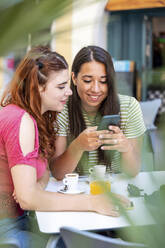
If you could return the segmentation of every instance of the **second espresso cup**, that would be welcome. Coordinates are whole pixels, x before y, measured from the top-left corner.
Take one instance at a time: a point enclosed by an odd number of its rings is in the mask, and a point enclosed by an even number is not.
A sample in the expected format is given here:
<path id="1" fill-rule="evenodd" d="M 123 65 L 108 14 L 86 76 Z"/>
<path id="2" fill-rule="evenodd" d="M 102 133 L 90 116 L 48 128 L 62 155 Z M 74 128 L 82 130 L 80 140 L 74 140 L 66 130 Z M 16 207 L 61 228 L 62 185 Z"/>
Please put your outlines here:
<path id="1" fill-rule="evenodd" d="M 106 170 L 106 166 L 104 165 L 96 165 L 90 168 L 89 169 L 89 173 L 93 176 L 97 176 L 103 178 L 105 176 Z"/>
<path id="2" fill-rule="evenodd" d="M 67 185 L 67 191 L 73 192 L 77 190 L 78 186 L 78 181 L 79 175 L 76 173 L 68 173 L 67 175 L 66 173 L 64 180 L 63 178 L 63 183 L 66 187 Z"/>

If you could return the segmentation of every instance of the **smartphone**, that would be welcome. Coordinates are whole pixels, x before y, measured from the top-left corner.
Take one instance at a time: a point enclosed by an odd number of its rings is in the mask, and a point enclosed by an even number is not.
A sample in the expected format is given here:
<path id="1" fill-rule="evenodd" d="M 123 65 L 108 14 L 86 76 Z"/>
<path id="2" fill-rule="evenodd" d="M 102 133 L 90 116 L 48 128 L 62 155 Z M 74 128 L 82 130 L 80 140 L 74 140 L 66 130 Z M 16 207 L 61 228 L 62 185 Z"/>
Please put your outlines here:
<path id="1" fill-rule="evenodd" d="M 120 115 L 118 114 L 114 115 L 107 115 L 103 116 L 99 125 L 97 129 L 98 130 L 109 130 L 109 125 L 118 126 L 120 125 Z"/>

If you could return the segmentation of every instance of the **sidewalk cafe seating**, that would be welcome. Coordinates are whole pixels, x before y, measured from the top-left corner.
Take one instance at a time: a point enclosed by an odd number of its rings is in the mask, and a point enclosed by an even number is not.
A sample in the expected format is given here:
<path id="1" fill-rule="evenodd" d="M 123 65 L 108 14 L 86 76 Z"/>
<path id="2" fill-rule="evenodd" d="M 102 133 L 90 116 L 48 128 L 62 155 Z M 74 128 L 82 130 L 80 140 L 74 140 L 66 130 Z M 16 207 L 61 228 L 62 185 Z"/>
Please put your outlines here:
<path id="1" fill-rule="evenodd" d="M 66 248 L 82 248 L 86 247 L 91 248 L 145 248 L 146 246 L 142 244 L 140 244 L 129 242 L 124 241 L 120 239 L 106 237 L 98 234 L 85 231 L 81 231 L 77 229 L 69 227 L 63 227 L 60 229 L 60 233 L 62 238 L 63 239 L 66 246 Z"/>
<path id="2" fill-rule="evenodd" d="M 144 138 L 142 156 L 142 170 L 158 170 L 158 165 L 159 165 L 161 161 L 159 161 L 160 159 L 161 145 L 161 139 L 160 139 L 158 130 L 154 123 L 160 107 L 161 105 L 161 99 L 153 99 L 155 100 L 143 101 L 145 102 L 140 102 L 141 109 L 143 114 L 144 122 L 147 129 L 146 134 L 145 132 Z M 144 167 L 145 164 L 145 169 Z"/>

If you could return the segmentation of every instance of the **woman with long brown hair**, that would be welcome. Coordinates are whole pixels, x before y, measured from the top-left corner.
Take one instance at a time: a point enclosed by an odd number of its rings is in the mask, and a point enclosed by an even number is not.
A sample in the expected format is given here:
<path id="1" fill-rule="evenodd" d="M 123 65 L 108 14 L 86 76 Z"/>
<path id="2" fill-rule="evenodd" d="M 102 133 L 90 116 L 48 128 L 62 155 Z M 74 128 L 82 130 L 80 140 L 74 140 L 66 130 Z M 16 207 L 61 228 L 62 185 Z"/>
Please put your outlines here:
<path id="1" fill-rule="evenodd" d="M 87 46 L 80 50 L 75 57 L 72 67 L 71 88 L 73 93 L 69 98 L 68 104 L 64 108 L 64 109 L 58 116 L 59 129 L 56 141 L 56 146 L 55 161 L 51 163 L 52 172 L 57 178 L 61 178 L 64 174 L 75 170 L 81 174 L 88 174 L 90 167 L 99 164 L 105 164 L 108 170 L 118 173 L 123 171 L 132 176 L 134 176 L 139 172 L 141 164 L 141 148 L 142 140 L 145 129 L 142 113 L 138 102 L 134 97 L 118 94 L 116 89 L 115 72 L 112 59 L 109 53 L 101 47 L 95 46 Z M 103 115 L 115 115 L 120 114 L 120 126 L 111 126 L 108 130 L 96 131 Z"/>
<path id="2" fill-rule="evenodd" d="M 50 51 L 47 47 L 38 46 L 31 50 L 20 63 L 10 84 L 1 101 L 0 120 L 0 236 L 6 238 L 9 236 L 15 237 L 20 243 L 20 248 L 31 247 L 45 247 L 45 242 L 41 241 L 41 237 L 31 232 L 27 225 L 29 219 L 25 210 L 50 211 L 64 211 L 68 210 L 79 211 L 95 211 L 102 214 L 108 214 L 116 216 L 117 214 L 112 204 L 105 204 L 101 196 L 79 195 L 65 195 L 58 193 L 48 192 L 44 190 L 49 180 L 49 173 L 48 162 L 54 154 L 55 148 L 56 133 L 58 129 L 56 125 L 56 114 L 62 110 L 69 96 L 72 92 L 68 84 L 69 75 L 68 72 L 68 66 L 63 56 L 55 52 Z M 125 199 L 124 203 L 129 203 Z"/>

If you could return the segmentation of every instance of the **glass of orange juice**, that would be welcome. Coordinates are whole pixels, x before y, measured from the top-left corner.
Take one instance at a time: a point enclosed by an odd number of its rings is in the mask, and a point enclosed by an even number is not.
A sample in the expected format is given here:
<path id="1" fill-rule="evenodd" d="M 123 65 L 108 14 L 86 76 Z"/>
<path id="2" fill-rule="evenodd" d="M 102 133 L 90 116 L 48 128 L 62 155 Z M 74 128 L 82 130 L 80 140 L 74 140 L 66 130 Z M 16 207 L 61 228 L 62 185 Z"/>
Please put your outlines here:
<path id="1" fill-rule="evenodd" d="M 94 195 L 101 194 L 108 192 L 110 192 L 111 188 L 111 184 L 110 181 L 106 180 L 98 181 L 100 180 L 94 180 L 90 182 L 90 194 Z"/>

